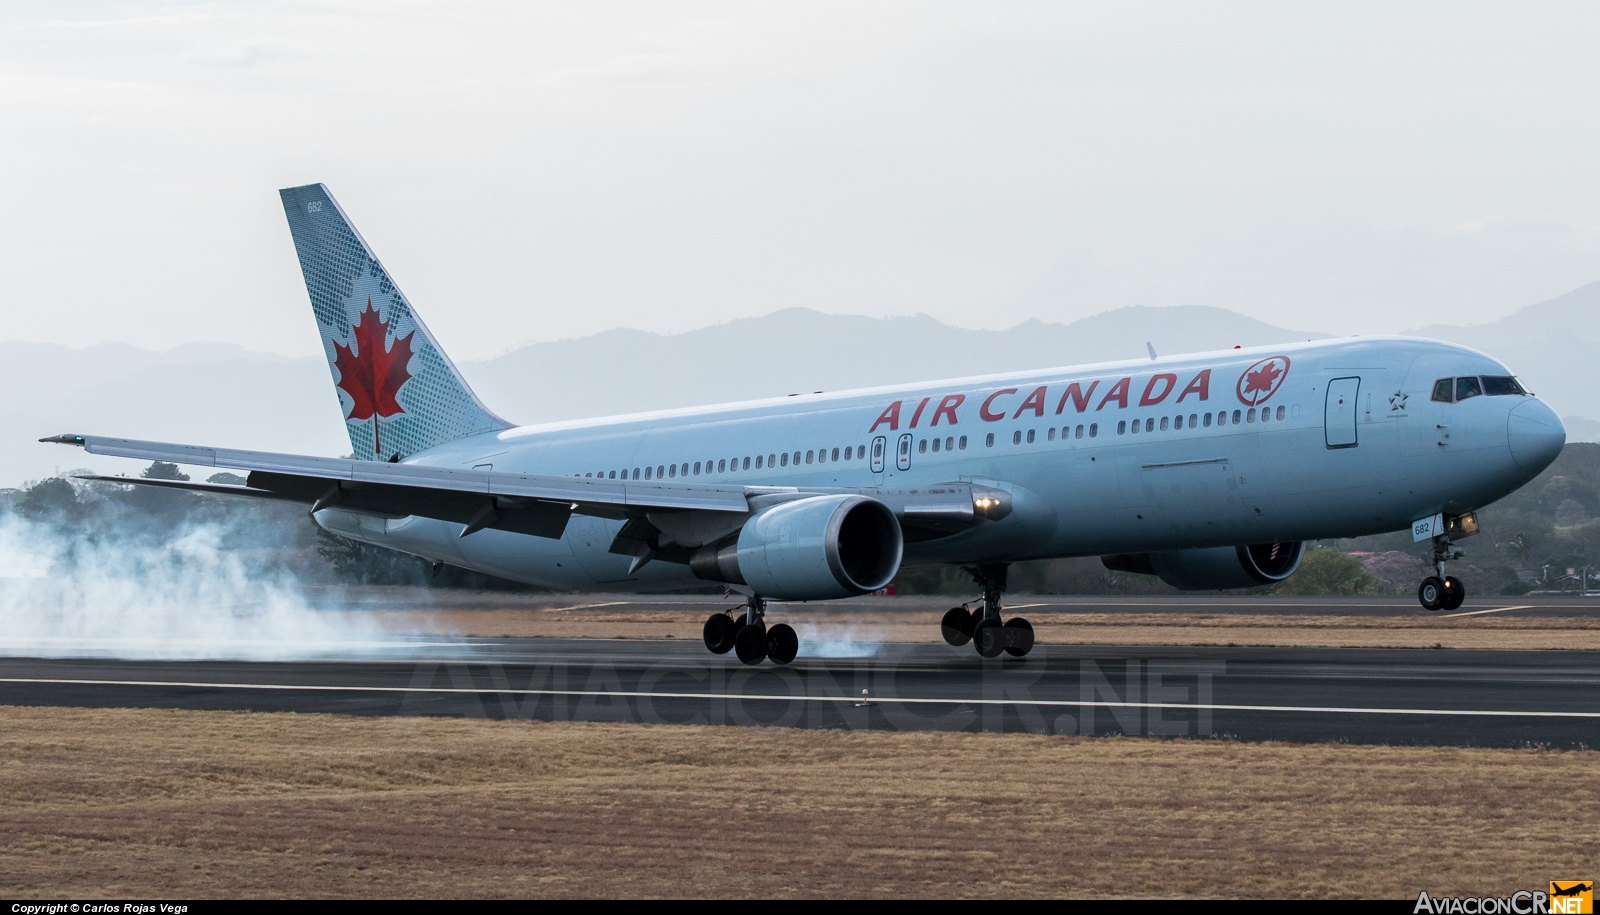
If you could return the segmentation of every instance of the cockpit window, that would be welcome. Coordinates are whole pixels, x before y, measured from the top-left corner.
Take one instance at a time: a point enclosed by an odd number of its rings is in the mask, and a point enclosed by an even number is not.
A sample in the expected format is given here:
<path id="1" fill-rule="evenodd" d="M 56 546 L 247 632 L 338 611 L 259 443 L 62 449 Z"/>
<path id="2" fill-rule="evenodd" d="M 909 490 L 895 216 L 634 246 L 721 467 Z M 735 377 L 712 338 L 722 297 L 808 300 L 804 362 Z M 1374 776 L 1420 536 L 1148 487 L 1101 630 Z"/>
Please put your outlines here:
<path id="1" fill-rule="evenodd" d="M 1527 393 L 1514 377 L 1506 376 L 1482 376 L 1483 391 L 1487 395 L 1523 395 Z"/>
<path id="2" fill-rule="evenodd" d="M 1461 402 L 1471 397 L 1482 395 L 1482 390 L 1478 378 L 1474 376 L 1456 378 L 1456 401 Z"/>
<path id="3" fill-rule="evenodd" d="M 1454 402 L 1454 378 L 1444 378 L 1436 381 L 1432 395 L 1431 400 L 1438 402 L 1450 403 Z"/>

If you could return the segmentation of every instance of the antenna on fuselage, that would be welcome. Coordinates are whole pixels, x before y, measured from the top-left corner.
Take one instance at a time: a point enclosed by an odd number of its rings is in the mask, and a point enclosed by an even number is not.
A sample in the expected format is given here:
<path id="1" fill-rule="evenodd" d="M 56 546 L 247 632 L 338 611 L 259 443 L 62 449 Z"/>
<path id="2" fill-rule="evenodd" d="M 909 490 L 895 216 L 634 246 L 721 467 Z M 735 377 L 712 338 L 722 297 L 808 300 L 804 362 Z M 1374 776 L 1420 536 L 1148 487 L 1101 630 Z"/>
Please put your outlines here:
<path id="1" fill-rule="evenodd" d="M 1152 343 L 1147 341 L 1147 348 L 1151 360 L 1154 361 L 1158 358 L 1156 352 L 1153 347 Z"/>

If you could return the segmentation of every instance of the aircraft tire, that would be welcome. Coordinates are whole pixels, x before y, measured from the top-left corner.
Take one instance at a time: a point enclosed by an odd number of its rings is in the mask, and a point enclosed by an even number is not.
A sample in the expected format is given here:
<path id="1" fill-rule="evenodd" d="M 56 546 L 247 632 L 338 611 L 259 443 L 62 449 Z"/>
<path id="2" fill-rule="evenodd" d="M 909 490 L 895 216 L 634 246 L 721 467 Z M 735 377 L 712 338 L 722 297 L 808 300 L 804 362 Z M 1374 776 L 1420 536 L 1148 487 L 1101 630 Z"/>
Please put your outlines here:
<path id="1" fill-rule="evenodd" d="M 798 652 L 798 637 L 793 628 L 786 624 L 780 623 L 770 628 L 767 632 L 767 655 L 775 664 L 788 664 L 794 660 Z"/>
<path id="2" fill-rule="evenodd" d="M 1005 622 L 1004 629 L 1016 631 L 1008 633 L 1008 644 L 1003 651 L 1015 657 L 1021 657 L 1030 652 L 1034 644 L 1033 626 L 1025 618 L 1015 617 Z"/>
<path id="3" fill-rule="evenodd" d="M 974 621 L 972 615 L 964 607 L 954 607 L 945 613 L 941 622 L 941 632 L 945 641 L 951 646 L 959 647 L 971 641 L 974 627 Z"/>
<path id="4" fill-rule="evenodd" d="M 767 656 L 767 634 L 764 626 L 757 624 L 741 626 L 735 639 L 734 651 L 739 660 L 746 665 L 760 664 Z"/>
<path id="5" fill-rule="evenodd" d="M 1005 650 L 1006 641 L 1002 626 L 999 622 L 985 619 L 981 621 L 975 626 L 972 639 L 977 652 L 986 659 L 993 659 L 999 657 Z"/>
<path id="6" fill-rule="evenodd" d="M 1447 611 L 1453 611 L 1459 608 L 1463 603 L 1466 595 L 1464 585 L 1455 576 L 1448 576 L 1444 579 L 1445 591 L 1445 597 L 1441 608 Z"/>
<path id="7" fill-rule="evenodd" d="M 1445 581 L 1436 576 L 1429 576 L 1422 581 L 1417 592 L 1419 601 L 1425 610 L 1432 612 L 1439 610 L 1443 605 L 1447 594 Z"/>
<path id="8" fill-rule="evenodd" d="M 703 641 L 708 650 L 717 654 L 725 654 L 734 647 L 735 639 L 741 624 L 725 613 L 717 613 L 709 617 L 703 628 Z"/>

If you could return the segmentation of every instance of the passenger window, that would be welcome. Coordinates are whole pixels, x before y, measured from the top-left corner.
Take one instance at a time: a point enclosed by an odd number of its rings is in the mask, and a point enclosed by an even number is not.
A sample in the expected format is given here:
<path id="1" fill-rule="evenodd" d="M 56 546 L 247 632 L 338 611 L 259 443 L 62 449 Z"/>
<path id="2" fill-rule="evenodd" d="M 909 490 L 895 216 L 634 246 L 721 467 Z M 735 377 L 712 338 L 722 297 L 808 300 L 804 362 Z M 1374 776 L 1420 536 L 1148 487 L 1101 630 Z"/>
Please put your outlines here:
<path id="1" fill-rule="evenodd" d="M 959 450 L 965 450 L 967 447 L 967 437 L 963 435 L 959 438 L 958 443 Z"/>
<path id="2" fill-rule="evenodd" d="M 693 471 L 694 475 L 698 475 L 701 473 L 701 469 L 702 465 L 701 462 L 695 462 L 693 466 Z"/>
<path id="3" fill-rule="evenodd" d="M 926 453 L 928 449 L 928 440 L 924 439 L 919 441 L 918 448 L 919 453 Z"/>
<path id="4" fill-rule="evenodd" d="M 797 451 L 793 453 L 793 464 L 797 466 L 801 463 L 801 451 Z"/>
<path id="5" fill-rule="evenodd" d="M 787 452 L 786 452 L 781 455 L 780 459 L 782 467 L 787 467 L 789 463 L 789 456 Z"/>
<path id="6" fill-rule="evenodd" d="M 1169 417 L 1163 416 L 1160 422 L 1160 431 L 1168 431 L 1169 427 Z"/>
<path id="7" fill-rule="evenodd" d="M 718 460 L 718 472 L 720 473 L 725 471 L 726 467 L 726 460 Z"/>
<path id="8" fill-rule="evenodd" d="M 1478 378 L 1474 376 L 1456 378 L 1456 402 L 1460 402 L 1466 399 L 1483 394 Z"/>
<path id="9" fill-rule="evenodd" d="M 776 463 L 777 455 L 773 454 L 769 454 L 767 457 L 767 465 L 769 469 L 777 466 Z"/>
<path id="10" fill-rule="evenodd" d="M 594 474 L 590 473 L 588 473 L 584 474 L 585 478 L 592 478 Z"/>
<path id="11" fill-rule="evenodd" d="M 942 440 L 935 438 L 931 440 L 933 452 L 937 453 L 941 450 Z"/>
<path id="12" fill-rule="evenodd" d="M 1276 413 L 1275 420 L 1282 421 L 1285 417 L 1285 407 L 1281 405 L 1276 408 Z"/>
<path id="13" fill-rule="evenodd" d="M 1155 422 L 1154 418 L 1146 419 L 1145 428 L 1145 432 L 1150 432 L 1154 431 Z"/>
<path id="14" fill-rule="evenodd" d="M 945 447 L 944 445 L 946 451 L 952 450 L 954 442 L 954 437 L 947 437 L 945 440 Z"/>
<path id="15" fill-rule="evenodd" d="M 1239 424 L 1241 420 L 1241 411 L 1238 410 L 1234 410 L 1232 416 L 1232 424 Z"/>
<path id="16" fill-rule="evenodd" d="M 646 467 L 644 470 L 644 479 L 648 480 L 652 479 L 652 468 Z"/>
<path id="17" fill-rule="evenodd" d="M 657 466 L 657 479 L 665 478 L 664 477 L 665 466 Z"/>
<path id="18" fill-rule="evenodd" d="M 615 479 L 616 477 L 616 471 L 610 471 L 609 476 L 610 479 Z"/>
<path id="19" fill-rule="evenodd" d="M 1091 439 L 1097 436 L 1098 424 L 1090 424 L 1089 429 L 1089 435 Z M 1081 426 L 1078 428 L 1081 430 Z"/>
<path id="20" fill-rule="evenodd" d="M 1026 439 L 1029 444 L 1034 443 L 1035 439 L 1035 430 L 1031 429 L 1027 430 Z"/>
<path id="21" fill-rule="evenodd" d="M 805 454 L 805 460 L 807 464 L 813 463 L 815 451 L 808 450 Z"/>
<path id="22" fill-rule="evenodd" d="M 632 473 L 632 479 L 636 481 L 640 479 L 641 469 L 639 468 L 633 468 Z"/>
<path id="23" fill-rule="evenodd" d="M 1526 393 L 1520 384 L 1514 377 L 1506 376 L 1482 376 L 1483 393 L 1492 396 L 1517 394 L 1521 395 Z"/>
<path id="24" fill-rule="evenodd" d="M 747 456 L 743 458 L 742 467 L 743 470 L 747 470 L 751 469 L 751 458 Z"/>
<path id="25" fill-rule="evenodd" d="M 1016 445 L 1021 443 L 1021 430 L 1016 430 L 1013 435 L 1013 444 Z"/>
<path id="26" fill-rule="evenodd" d="M 993 447 L 994 443 L 994 434 L 989 432 L 986 436 L 986 447 Z"/>
<path id="27" fill-rule="evenodd" d="M 1082 439 L 1084 435 L 1084 426 L 1080 424 L 1076 426 L 1074 434 L 1074 439 Z"/>
<path id="28" fill-rule="evenodd" d="M 1209 428 L 1212 424 L 1213 418 L 1211 413 L 1208 412 L 1207 414 L 1204 414 L 1203 421 L 1203 426 Z"/>
<path id="29" fill-rule="evenodd" d="M 1180 430 L 1184 428 L 1184 418 L 1181 414 L 1174 418 L 1174 429 Z"/>
<path id="30" fill-rule="evenodd" d="M 1443 378 L 1436 381 L 1432 393 L 1431 400 L 1437 402 L 1454 403 L 1454 378 Z"/>
<path id="31" fill-rule="evenodd" d="M 1253 407 L 1248 409 L 1246 416 L 1246 420 L 1249 424 L 1255 422 L 1256 411 Z"/>
<path id="32" fill-rule="evenodd" d="M 1117 428 L 1117 434 L 1121 435 L 1125 434 L 1126 428 L 1126 421 L 1119 421 Z"/>
<path id="33" fill-rule="evenodd" d="M 1057 431 L 1055 427 L 1051 427 L 1047 432 L 1046 441 L 1054 441 L 1056 438 Z"/>
<path id="34" fill-rule="evenodd" d="M 757 455 L 755 459 L 755 468 L 760 470 L 763 466 L 763 456 Z"/>
<path id="35" fill-rule="evenodd" d="M 677 465 L 670 465 L 668 474 L 669 478 L 675 478 L 677 474 Z"/>

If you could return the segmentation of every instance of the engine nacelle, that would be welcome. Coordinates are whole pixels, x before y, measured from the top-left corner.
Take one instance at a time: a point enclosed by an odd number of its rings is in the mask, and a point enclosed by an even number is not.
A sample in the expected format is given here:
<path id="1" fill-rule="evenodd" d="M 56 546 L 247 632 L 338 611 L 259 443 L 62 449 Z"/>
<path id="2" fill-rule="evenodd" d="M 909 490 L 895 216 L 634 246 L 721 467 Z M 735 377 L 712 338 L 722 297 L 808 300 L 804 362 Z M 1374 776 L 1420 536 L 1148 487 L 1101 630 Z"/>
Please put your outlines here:
<path id="1" fill-rule="evenodd" d="M 1165 583 L 1182 590 L 1216 590 L 1252 587 L 1283 581 L 1297 570 L 1305 551 L 1301 542 L 1166 551 L 1142 554 L 1121 554 L 1102 557 L 1102 563 L 1110 570 L 1158 575 Z"/>
<path id="2" fill-rule="evenodd" d="M 701 579 L 746 585 L 761 597 L 783 600 L 820 600 L 866 594 L 886 586 L 897 573 L 903 553 L 903 535 L 893 512 L 885 504 L 860 495 L 826 495 L 793 500 L 759 511 L 734 535 L 699 549 L 690 560 L 692 572 Z"/>

